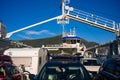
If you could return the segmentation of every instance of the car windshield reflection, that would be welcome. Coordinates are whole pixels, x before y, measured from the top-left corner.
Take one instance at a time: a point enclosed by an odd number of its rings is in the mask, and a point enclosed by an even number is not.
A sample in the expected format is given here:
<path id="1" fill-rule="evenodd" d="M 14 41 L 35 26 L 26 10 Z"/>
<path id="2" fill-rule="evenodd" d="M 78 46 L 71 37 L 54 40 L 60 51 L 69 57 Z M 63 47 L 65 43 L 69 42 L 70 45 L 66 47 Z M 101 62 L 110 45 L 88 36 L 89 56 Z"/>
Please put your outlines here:
<path id="1" fill-rule="evenodd" d="M 84 76 L 82 69 L 79 67 L 61 67 L 55 66 L 57 67 L 50 67 L 46 68 L 46 74 L 48 78 L 48 80 L 54 80 L 61 79 L 59 80 L 64 79 L 64 80 L 67 79 L 75 79 L 76 77 L 76 80 L 80 79 L 81 77 L 81 80 L 85 77 Z M 45 77 L 46 77 L 46 76 L 45 75 Z"/>
<path id="2" fill-rule="evenodd" d="M 65 65 L 47 65 L 42 68 L 44 69 L 42 69 L 40 74 L 39 75 L 39 80 L 89 80 L 90 78 L 89 74 L 88 73 L 85 68 L 82 68 L 84 67 L 80 65 L 78 66 L 79 65 L 75 66 L 74 64 L 72 65 L 67 64 Z"/>

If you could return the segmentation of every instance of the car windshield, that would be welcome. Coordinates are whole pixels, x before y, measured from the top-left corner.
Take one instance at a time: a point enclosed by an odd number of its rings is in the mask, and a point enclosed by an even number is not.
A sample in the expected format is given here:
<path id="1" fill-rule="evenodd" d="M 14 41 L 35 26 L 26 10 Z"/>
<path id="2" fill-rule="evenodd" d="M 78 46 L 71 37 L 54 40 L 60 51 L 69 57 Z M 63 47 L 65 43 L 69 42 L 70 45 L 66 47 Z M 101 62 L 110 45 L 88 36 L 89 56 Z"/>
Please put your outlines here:
<path id="1" fill-rule="evenodd" d="M 100 66 L 100 62 L 96 60 L 85 60 L 87 59 L 83 60 L 83 64 L 87 66 Z"/>
<path id="2" fill-rule="evenodd" d="M 73 63 L 74 66 L 67 65 L 57 66 L 45 66 L 42 70 L 40 74 L 39 80 L 89 80 L 90 78 L 89 79 L 89 74 L 87 74 L 87 72 L 84 68 L 80 66 L 75 66 Z"/>

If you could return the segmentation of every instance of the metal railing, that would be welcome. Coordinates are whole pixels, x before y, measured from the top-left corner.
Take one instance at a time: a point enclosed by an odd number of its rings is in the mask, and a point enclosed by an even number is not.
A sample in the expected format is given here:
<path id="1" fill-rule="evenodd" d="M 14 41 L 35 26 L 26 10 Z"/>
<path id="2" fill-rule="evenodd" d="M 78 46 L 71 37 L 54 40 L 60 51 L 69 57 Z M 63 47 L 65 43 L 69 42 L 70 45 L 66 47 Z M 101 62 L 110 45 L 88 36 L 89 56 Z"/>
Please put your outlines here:
<path id="1" fill-rule="evenodd" d="M 112 20 L 107 19 L 93 14 L 85 12 L 81 10 L 75 9 L 74 10 L 73 7 L 71 11 L 70 8 L 72 7 L 68 7 L 68 5 L 66 10 L 65 8 L 65 13 L 68 15 L 70 15 L 83 20 L 91 23 L 94 25 L 95 24 L 102 26 L 103 26 L 103 30 L 105 26 L 106 27 L 117 31 L 119 30 L 119 24 Z"/>

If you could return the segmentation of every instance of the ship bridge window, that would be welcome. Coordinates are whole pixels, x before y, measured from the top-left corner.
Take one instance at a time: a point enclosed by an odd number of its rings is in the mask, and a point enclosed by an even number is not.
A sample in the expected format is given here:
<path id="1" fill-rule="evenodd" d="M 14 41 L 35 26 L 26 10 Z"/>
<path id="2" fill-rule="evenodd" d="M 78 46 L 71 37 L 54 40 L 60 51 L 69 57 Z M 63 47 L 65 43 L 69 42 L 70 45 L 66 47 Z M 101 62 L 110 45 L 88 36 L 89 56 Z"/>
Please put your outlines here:
<path id="1" fill-rule="evenodd" d="M 71 40 L 71 42 L 70 40 L 71 44 L 75 44 L 76 42 L 76 40 Z"/>
<path id="2" fill-rule="evenodd" d="M 80 40 L 77 40 L 77 43 L 80 43 Z"/>
<path id="3" fill-rule="evenodd" d="M 70 40 L 63 40 L 63 43 L 70 43 Z"/>
<path id="4" fill-rule="evenodd" d="M 65 41 L 67 40 L 63 40 L 63 43 L 67 42 Z"/>
<path id="5" fill-rule="evenodd" d="M 73 40 L 63 40 L 63 43 L 73 44 L 78 43 L 80 43 L 80 40 L 74 39 L 75 40 L 71 39 Z"/>

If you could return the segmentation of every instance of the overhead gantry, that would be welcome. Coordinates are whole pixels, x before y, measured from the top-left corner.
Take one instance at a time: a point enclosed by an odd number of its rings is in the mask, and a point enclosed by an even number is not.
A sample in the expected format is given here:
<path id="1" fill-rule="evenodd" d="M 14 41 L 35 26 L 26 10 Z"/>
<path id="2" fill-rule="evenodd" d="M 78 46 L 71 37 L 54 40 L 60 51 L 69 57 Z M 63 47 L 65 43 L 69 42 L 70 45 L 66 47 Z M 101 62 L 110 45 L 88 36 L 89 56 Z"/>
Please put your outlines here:
<path id="1" fill-rule="evenodd" d="M 67 24 L 69 23 L 69 19 L 72 19 L 86 24 L 102 29 L 115 33 L 117 36 L 120 36 L 119 32 L 120 28 L 120 24 L 116 23 L 115 21 L 111 20 L 95 15 L 89 13 L 76 9 L 75 9 L 72 7 L 70 7 L 65 4 L 71 0 L 62 0 L 62 14 L 59 16 L 48 19 L 37 23 L 33 24 L 29 26 L 27 26 L 23 28 L 7 33 L 6 38 L 9 38 L 14 34 L 21 31 L 34 27 L 39 25 L 44 24 L 53 20 L 57 20 L 58 22 L 58 24 Z"/>

